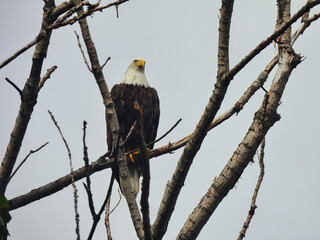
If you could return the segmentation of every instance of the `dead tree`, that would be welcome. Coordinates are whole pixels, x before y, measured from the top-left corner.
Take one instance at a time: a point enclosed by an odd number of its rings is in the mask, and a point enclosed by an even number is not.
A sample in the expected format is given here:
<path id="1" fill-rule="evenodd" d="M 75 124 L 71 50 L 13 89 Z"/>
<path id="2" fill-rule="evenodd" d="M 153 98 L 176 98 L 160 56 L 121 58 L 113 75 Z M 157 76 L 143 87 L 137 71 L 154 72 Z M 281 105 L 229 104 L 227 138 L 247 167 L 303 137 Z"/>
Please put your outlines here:
<path id="1" fill-rule="evenodd" d="M 56 6 L 55 0 L 46 0 L 43 9 L 43 16 L 40 33 L 32 41 L 5 60 L 0 65 L 0 69 L 5 67 L 26 51 L 35 46 L 30 74 L 22 90 L 12 80 L 6 78 L 7 82 L 18 91 L 21 101 L 19 110 L 0 169 L 0 195 L 4 203 L 0 207 L 4 211 L 0 212 L 1 239 L 5 239 L 7 235 L 7 225 L 10 220 L 8 216 L 9 212 L 55 193 L 86 177 L 85 187 L 88 194 L 89 204 L 95 226 L 99 220 L 101 213 L 109 199 L 114 177 L 112 177 L 108 193 L 100 211 L 96 213 L 93 203 L 90 176 L 95 173 L 112 167 L 116 161 L 119 166 L 120 178 L 124 184 L 123 191 L 138 239 L 163 239 L 177 203 L 178 198 L 195 157 L 200 150 L 203 142 L 210 130 L 223 123 L 242 110 L 245 105 L 257 91 L 264 91 L 264 96 L 251 124 L 247 132 L 219 175 L 214 180 L 200 201 L 186 220 L 176 239 L 196 239 L 202 229 L 216 209 L 239 180 L 242 174 L 254 157 L 261 143 L 261 173 L 249 213 L 248 218 L 241 231 L 239 239 L 244 237 L 255 210 L 255 201 L 263 176 L 263 167 L 264 143 L 265 136 L 280 119 L 278 109 L 288 81 L 293 71 L 301 63 L 302 58 L 294 49 L 293 44 L 311 24 L 319 18 L 320 14 L 309 16 L 310 9 L 320 4 L 320 0 L 310 0 L 300 9 L 291 16 L 291 0 L 277 0 L 277 18 L 275 31 L 258 45 L 234 66 L 230 68 L 229 43 L 234 0 L 222 0 L 219 19 L 218 54 L 218 61 L 216 81 L 209 100 L 193 132 L 188 134 L 184 138 L 157 148 L 148 153 L 145 148 L 147 144 L 142 140 L 142 151 L 147 161 L 183 147 L 183 150 L 171 179 L 167 184 L 154 222 L 150 224 L 148 209 L 148 197 L 144 198 L 144 209 L 142 216 L 129 183 L 125 184 L 128 180 L 128 171 L 127 160 L 120 135 L 119 125 L 107 83 L 103 71 L 104 64 L 99 63 L 98 54 L 87 20 L 88 16 L 94 16 L 111 7 L 115 7 L 118 16 L 118 9 L 121 5 L 130 0 L 121 0 L 104 5 L 99 1 L 93 4 L 88 1 L 72 0 Z M 85 165 L 74 171 L 71 163 L 71 173 L 27 193 L 8 200 L 6 198 L 7 187 L 10 180 L 16 173 L 14 169 L 17 164 L 17 158 L 34 109 L 38 100 L 38 95 L 47 80 L 58 67 L 53 66 L 44 73 L 42 69 L 50 43 L 52 32 L 59 28 L 74 24 L 79 22 L 85 49 L 79 44 L 83 55 L 87 54 L 90 60 L 85 60 L 87 67 L 93 75 L 92 79 L 96 81 L 105 109 L 105 120 L 111 128 L 114 147 L 106 149 L 97 160 L 89 163 L 84 133 L 84 151 Z M 270 44 L 277 44 L 277 53 L 267 66 L 261 72 L 235 104 L 226 112 L 219 116 L 217 114 L 232 82 L 236 75 L 253 59 Z M 268 90 L 263 87 L 271 72 L 277 67 L 276 73 Z M 291 26 L 300 19 L 302 23 L 296 32 L 292 33 Z M 88 239 L 92 238 L 95 228 L 93 227 Z M 44 146 L 41 146 L 38 150 L 30 151 L 30 155 L 39 150 Z M 28 157 L 28 155 L 17 169 L 19 169 Z M 77 230 L 79 240 L 81 234 Z"/>

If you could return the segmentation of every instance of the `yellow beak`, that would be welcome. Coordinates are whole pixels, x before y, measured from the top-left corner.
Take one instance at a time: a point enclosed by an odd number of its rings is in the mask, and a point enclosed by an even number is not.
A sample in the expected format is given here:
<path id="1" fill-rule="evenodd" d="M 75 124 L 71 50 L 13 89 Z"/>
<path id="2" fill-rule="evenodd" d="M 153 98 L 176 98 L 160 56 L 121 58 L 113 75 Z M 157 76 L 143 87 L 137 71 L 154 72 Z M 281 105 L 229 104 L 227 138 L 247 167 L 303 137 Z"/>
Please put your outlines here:
<path id="1" fill-rule="evenodd" d="M 136 66 L 140 67 L 144 67 L 145 65 L 145 61 L 143 59 L 139 59 L 136 63 Z"/>

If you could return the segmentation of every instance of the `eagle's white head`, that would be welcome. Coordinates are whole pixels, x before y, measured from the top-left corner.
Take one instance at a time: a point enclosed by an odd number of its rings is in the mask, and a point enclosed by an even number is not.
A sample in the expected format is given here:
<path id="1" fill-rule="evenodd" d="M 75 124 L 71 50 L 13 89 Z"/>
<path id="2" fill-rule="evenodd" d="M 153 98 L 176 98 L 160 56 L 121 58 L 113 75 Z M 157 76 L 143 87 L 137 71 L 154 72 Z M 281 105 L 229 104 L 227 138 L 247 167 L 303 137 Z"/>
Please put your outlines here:
<path id="1" fill-rule="evenodd" d="M 137 58 L 132 61 L 127 70 L 121 83 L 122 83 L 141 86 L 148 87 L 149 87 L 149 84 L 145 76 L 144 71 L 145 64 L 145 60 Z"/>

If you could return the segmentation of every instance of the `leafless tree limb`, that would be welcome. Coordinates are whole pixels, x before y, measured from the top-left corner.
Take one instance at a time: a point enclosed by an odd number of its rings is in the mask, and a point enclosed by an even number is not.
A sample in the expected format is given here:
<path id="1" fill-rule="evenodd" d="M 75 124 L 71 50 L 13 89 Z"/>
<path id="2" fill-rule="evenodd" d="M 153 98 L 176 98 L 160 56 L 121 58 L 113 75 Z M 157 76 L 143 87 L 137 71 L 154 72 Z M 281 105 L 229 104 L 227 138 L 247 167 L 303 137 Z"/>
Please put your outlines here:
<path id="1" fill-rule="evenodd" d="M 50 195 L 60 191 L 71 184 L 72 184 L 72 174 L 68 174 L 64 176 L 43 186 L 42 186 L 27 193 L 14 198 L 9 201 L 9 209 L 12 210 L 19 208 Z M 88 166 L 88 169 L 84 166 L 73 172 L 74 180 L 77 181 L 86 177 L 87 174 L 92 174 L 101 170 L 112 167 L 114 164 L 115 160 L 114 158 L 108 159 L 103 158 L 105 157 L 101 157 L 95 161 Z"/>
<path id="2" fill-rule="evenodd" d="M 295 54 L 292 48 L 290 48 L 290 28 L 285 31 L 281 37 L 282 44 L 279 47 L 279 59 L 278 70 L 269 91 L 265 96 L 262 104 L 260 108 L 256 113 L 253 122 L 244 138 L 219 176 L 213 183 L 197 206 L 189 216 L 178 236 L 177 239 L 182 240 L 186 239 L 191 240 L 196 238 L 204 225 L 207 222 L 211 215 L 222 200 L 234 186 L 237 181 L 248 164 L 252 159 L 258 147 L 268 131 L 281 117 L 276 113 L 287 82 L 292 71 L 301 61 L 301 57 L 299 55 Z M 283 5 L 279 9 L 279 20 L 276 24 L 282 24 L 283 22 L 287 22 L 290 17 L 290 8 L 286 7 L 289 1 L 282 1 Z"/>
<path id="3" fill-rule="evenodd" d="M 109 217 L 110 213 L 110 209 L 111 195 L 110 198 L 108 200 L 105 213 L 104 222 L 105 227 L 106 225 L 107 234 L 107 238 L 108 240 L 112 240 L 111 232 L 110 221 Z"/>
<path id="4" fill-rule="evenodd" d="M 108 190 L 104 201 L 100 208 L 99 212 L 97 214 L 95 213 L 93 217 L 93 222 L 89 235 L 87 239 L 90 240 L 93 238 L 93 235 L 97 226 L 97 225 L 101 218 L 101 216 L 103 212 L 106 207 L 107 204 L 111 197 L 111 194 L 114 181 L 115 178 L 113 172 L 110 181 Z"/>
<path id="5" fill-rule="evenodd" d="M 42 31 L 37 37 L 25 46 L 23 47 L 15 53 L 10 57 L 3 61 L 0 65 L 0 69 L 2 68 L 12 61 L 27 50 L 36 44 L 47 36 L 46 32 L 44 31 Z"/>
<path id="6" fill-rule="evenodd" d="M 117 203 L 112 209 L 109 213 L 109 215 L 111 215 L 119 205 L 122 199 L 121 194 L 119 189 L 118 188 L 119 199 Z"/>
<path id="7" fill-rule="evenodd" d="M 107 192 L 106 197 L 98 213 L 96 213 L 93 201 L 93 197 L 91 189 L 91 183 L 89 171 L 89 161 L 86 142 L 85 140 L 86 136 L 86 127 L 87 123 L 85 120 L 83 123 L 83 144 L 84 160 L 86 171 L 86 184 L 84 184 L 86 192 L 87 192 L 89 207 L 93 220 L 93 222 L 89 235 L 87 239 L 90 240 L 92 239 L 97 225 L 100 220 L 101 216 L 102 213 L 108 202 L 109 202 L 114 181 L 114 175 L 112 174 L 110 181 L 109 187 Z"/>
<path id="8" fill-rule="evenodd" d="M 107 205 L 105 213 L 105 224 L 107 232 L 107 238 L 108 240 L 112 240 L 111 234 L 111 230 L 110 225 L 109 217 L 112 213 L 118 206 L 120 203 L 122 198 L 121 195 L 120 191 L 118 188 L 119 199 L 117 203 L 110 212 L 110 207 L 111 195 L 107 204 Z"/>
<path id="9" fill-rule="evenodd" d="M 312 8 L 315 6 L 320 4 L 320 0 L 312 0 L 307 2 L 304 6 L 300 8 L 298 12 L 285 22 L 271 35 L 265 40 L 263 41 L 253 50 L 244 58 L 227 73 L 224 77 L 225 78 L 232 78 L 249 62 L 258 54 L 271 43 L 275 40 L 282 34 L 295 22 L 302 16 Z"/>
<path id="10" fill-rule="evenodd" d="M 38 43 L 42 40 L 50 35 L 53 29 L 57 29 L 64 26 L 73 24 L 81 19 L 85 18 L 91 15 L 95 12 L 114 6 L 117 6 L 130 0 L 121 0 L 99 7 L 96 5 L 92 5 L 87 1 L 80 2 L 75 8 L 72 0 L 71 1 L 65 2 L 54 8 L 51 12 L 51 16 L 55 19 L 52 23 L 45 28 L 42 29 L 35 39 L 30 42 L 0 64 L 0 69 L 8 64 L 20 55 Z M 80 16 L 67 20 L 71 16 L 80 8 L 85 5 L 92 6 L 97 6 L 85 12 Z M 66 14 L 58 19 L 58 17 L 64 13 Z M 52 5 L 50 1 L 51 6 L 55 4 L 53 3 Z M 97 2 L 100 4 L 100 1 Z M 59 20 L 55 21 L 57 19 Z"/>
<path id="11" fill-rule="evenodd" d="M 49 28 L 50 25 L 54 23 L 54 22 L 59 16 L 61 14 L 69 10 L 73 5 L 72 1 L 68 1 L 70 2 L 64 2 L 60 5 L 54 8 L 52 11 L 48 10 L 48 12 L 51 12 L 50 17 L 52 17 L 52 18 L 49 24 L 43 25 L 42 24 L 43 28 L 39 31 L 41 32 L 36 36 L 34 40 L 33 40 L 25 46 L 23 47 L 10 57 L 2 62 L 0 65 L 0 69 L 2 68 L 12 61 L 27 50 L 35 45 L 45 38 L 50 37 L 51 31 Z M 48 4 L 45 5 L 45 8 L 48 9 L 48 6 L 52 7 L 56 6 L 55 5 L 54 1 L 48 1 Z M 48 18 L 47 14 L 45 17 Z"/>
<path id="12" fill-rule="evenodd" d="M 92 15 L 94 12 L 101 11 L 107 8 L 109 8 L 113 6 L 117 6 L 130 0 L 118 0 L 118 1 L 98 7 L 92 8 L 89 7 L 87 11 L 82 11 L 82 13 L 68 20 L 67 18 L 69 18 L 74 12 L 78 12 L 80 10 L 78 9 L 83 9 L 83 6 L 87 5 L 90 6 L 90 3 L 87 1 L 79 2 L 76 6 L 76 7 L 72 9 L 62 18 L 54 24 L 53 24 L 48 28 L 51 29 L 55 29 L 63 26 L 70 25 L 71 25 L 80 20 L 84 19 L 88 16 Z"/>
<path id="13" fill-rule="evenodd" d="M 169 130 L 157 139 L 156 140 L 149 143 L 147 143 L 147 147 L 158 142 L 168 135 L 182 120 L 183 119 L 179 119 Z M 137 148 L 131 151 L 126 153 L 127 155 L 137 151 L 141 148 Z M 129 135 L 131 131 L 131 128 L 126 138 L 126 140 Z M 152 149 L 151 152 L 154 152 Z M 169 145 L 171 145 L 170 142 Z M 156 150 L 155 148 L 154 150 Z M 124 146 L 124 143 L 123 144 Z"/>
<path id="14" fill-rule="evenodd" d="M 17 90 L 20 96 L 21 98 L 22 96 L 22 90 L 13 82 L 8 78 L 6 76 L 5 80 L 12 86 Z"/>
<path id="15" fill-rule="evenodd" d="M 107 63 L 111 60 L 111 59 L 110 55 L 102 65 L 101 68 L 103 69 Z"/>
<path id="16" fill-rule="evenodd" d="M 43 87 L 47 79 L 49 79 L 52 73 L 56 70 L 57 66 L 52 66 L 52 67 L 48 69 L 46 73 L 41 79 L 38 86 L 39 90 Z"/>
<path id="17" fill-rule="evenodd" d="M 7 149 L 0 168 L 0 195 L 4 195 L 6 190 L 7 185 L 18 155 L 19 154 L 21 145 L 33 111 L 34 106 L 35 106 L 39 90 L 37 85 L 39 84 L 41 71 L 44 59 L 46 57 L 47 49 L 49 44 L 49 40 L 51 35 L 51 31 L 48 31 L 46 37 L 41 40 L 36 46 L 33 56 L 31 69 L 29 77 L 22 92 L 21 102 L 19 112 L 17 116 L 15 124 L 10 136 L 10 138 Z M 44 14 L 42 21 L 42 30 L 52 23 L 55 19 L 49 14 Z M 51 9 L 54 5 L 54 0 L 49 0 L 45 2 L 44 10 L 50 13 L 49 9 Z"/>
<path id="18" fill-rule="evenodd" d="M 79 48 L 83 57 L 83 58 L 88 70 L 91 72 L 92 72 L 92 70 L 89 65 L 83 50 L 80 42 L 80 38 L 76 31 L 74 31 L 75 34 L 77 39 Z"/>
<path id="19" fill-rule="evenodd" d="M 105 215 L 105 225 L 107 233 L 107 238 L 108 240 L 112 240 L 111 232 L 110 221 L 109 217 L 110 213 L 110 209 L 111 195 L 110 198 L 109 198 L 106 206 Z"/>
<path id="20" fill-rule="evenodd" d="M 136 127 L 137 123 L 137 121 L 135 121 L 131 127 L 127 135 L 122 143 L 120 147 L 124 146 L 130 137 L 132 137 L 132 135 Z M 132 153 L 130 152 L 128 153 L 126 154 L 128 154 Z"/>
<path id="21" fill-rule="evenodd" d="M 225 72 L 229 70 L 229 52 L 228 48 L 229 44 L 229 35 L 232 11 L 233 9 L 233 1 L 227 1 L 223 0 L 220 12 L 221 13 L 219 27 L 218 65 L 218 77 L 211 97 L 199 122 L 190 139 L 187 143 L 179 160 L 176 168 L 171 179 L 167 184 L 165 190 L 157 215 L 156 219 L 152 227 L 152 234 L 154 239 L 162 239 L 165 233 L 178 197 L 187 175 L 194 158 L 198 151 L 206 135 L 208 129 L 217 112 L 219 109 L 226 92 L 231 79 L 231 78 L 222 77 Z"/>
<path id="22" fill-rule="evenodd" d="M 73 169 L 72 162 L 71 152 L 67 142 L 55 118 L 52 113 L 48 110 L 49 113 L 54 124 L 58 130 L 61 137 L 64 143 L 67 150 L 69 161 L 70 170 L 72 182 L 74 202 L 74 207 L 75 217 L 76 227 L 75 231 L 76 231 L 77 240 L 80 240 L 80 227 L 79 223 L 80 221 L 78 207 L 78 192 L 77 188 L 75 184 L 74 173 Z"/>
<path id="23" fill-rule="evenodd" d="M 89 171 L 89 165 L 88 150 L 85 139 L 86 137 L 86 129 L 87 123 L 85 120 L 83 123 L 83 158 L 86 170 L 87 171 L 86 176 L 86 185 L 84 182 L 83 184 L 87 194 L 88 198 L 88 202 L 90 211 L 92 216 L 95 217 L 96 214 L 93 202 L 93 198 L 91 188 L 91 181 Z"/>
<path id="24" fill-rule="evenodd" d="M 38 148 L 34 150 L 30 150 L 30 151 L 27 155 L 21 162 L 13 172 L 10 177 L 9 179 L 9 183 L 10 181 L 17 172 L 26 161 L 29 157 L 30 155 L 37 152 L 47 145 L 50 142 L 46 142 L 46 143 L 42 145 Z"/>
<path id="25" fill-rule="evenodd" d="M 260 150 L 260 155 L 258 156 L 260 169 L 260 172 L 255 189 L 253 195 L 249 212 L 245 222 L 241 231 L 240 232 L 238 239 L 238 240 L 242 240 L 245 236 L 246 232 L 248 228 L 252 218 L 255 212 L 256 207 L 257 209 L 256 202 L 257 197 L 264 175 L 264 156 L 265 142 L 265 138 L 262 139 Z"/>
<path id="26" fill-rule="evenodd" d="M 291 40 L 291 46 L 293 45 L 299 36 L 303 34 L 305 30 L 309 27 L 311 23 L 319 19 L 320 17 L 320 13 L 316 14 L 309 18 L 308 19 L 309 12 L 307 12 L 307 15 L 302 18 L 302 23 L 295 33 L 292 35 Z"/>

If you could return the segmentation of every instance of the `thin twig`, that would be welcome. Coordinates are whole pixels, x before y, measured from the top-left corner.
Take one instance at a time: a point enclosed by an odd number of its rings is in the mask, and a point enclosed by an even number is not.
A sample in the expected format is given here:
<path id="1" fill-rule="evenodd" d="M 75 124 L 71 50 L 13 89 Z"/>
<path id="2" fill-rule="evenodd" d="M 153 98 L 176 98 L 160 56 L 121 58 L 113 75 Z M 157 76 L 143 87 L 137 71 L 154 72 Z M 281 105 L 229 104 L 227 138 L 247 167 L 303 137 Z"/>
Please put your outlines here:
<path id="1" fill-rule="evenodd" d="M 106 64 L 107 64 L 110 59 L 111 61 L 111 59 L 110 55 L 102 65 L 101 68 L 103 69 Z"/>
<path id="2" fill-rule="evenodd" d="M 110 224 L 110 220 L 109 217 L 116 208 L 117 208 L 121 201 L 122 197 L 122 196 L 119 189 L 118 188 L 119 199 L 117 203 L 110 212 L 110 208 L 111 196 L 109 197 L 106 208 L 105 215 L 105 224 L 107 232 L 107 238 L 108 240 L 112 240 Z"/>
<path id="3" fill-rule="evenodd" d="M 83 58 L 88 70 L 91 72 L 92 72 L 92 69 L 90 67 L 85 55 L 83 50 L 82 47 L 81 43 L 80 42 L 80 38 L 76 31 L 74 31 L 75 34 L 78 42 L 78 46 L 80 50 L 83 57 Z"/>
<path id="4" fill-rule="evenodd" d="M 119 199 L 117 203 L 109 213 L 109 216 L 112 214 L 119 205 L 122 199 L 122 195 L 119 189 L 118 188 Z"/>
<path id="5" fill-rule="evenodd" d="M 87 239 L 90 240 L 92 239 L 94 233 L 98 223 L 100 221 L 101 215 L 103 212 L 111 196 L 112 189 L 114 181 L 115 178 L 114 173 L 112 173 L 108 190 L 104 201 L 98 213 L 98 214 L 95 215 L 94 219 L 89 235 Z"/>
<path id="6" fill-rule="evenodd" d="M 85 139 L 86 137 L 86 128 L 87 122 L 85 121 L 83 121 L 83 152 L 84 156 L 83 159 L 85 164 L 86 172 L 86 183 L 87 184 L 83 183 L 85 189 L 87 193 L 88 198 L 89 208 L 91 212 L 92 217 L 94 218 L 96 214 L 93 202 L 93 197 L 91 189 L 91 183 L 89 171 L 89 165 L 88 150 Z"/>
<path id="7" fill-rule="evenodd" d="M 137 122 L 136 120 L 133 125 L 131 127 L 126 137 L 120 146 L 121 147 L 125 145 L 125 144 L 131 136 L 132 135 L 135 128 L 136 128 Z"/>
<path id="8" fill-rule="evenodd" d="M 256 203 L 257 196 L 264 176 L 264 156 L 265 142 L 265 138 L 264 138 L 261 143 L 260 152 L 260 156 L 258 155 L 260 170 L 260 174 L 258 178 L 257 182 L 253 195 L 249 212 L 245 222 L 244 223 L 241 231 L 238 237 L 238 240 L 242 240 L 245 236 L 247 230 L 252 219 L 254 214 L 255 214 L 255 209 L 257 208 Z"/>
<path id="9" fill-rule="evenodd" d="M 158 142 L 168 135 L 182 120 L 181 117 L 169 130 L 160 137 L 154 141 L 153 141 L 149 143 L 147 143 L 147 147 Z M 135 149 L 125 154 L 130 154 L 139 150 L 141 148 L 136 148 L 138 149 Z M 130 130 L 131 132 L 131 129 Z"/>
<path id="10" fill-rule="evenodd" d="M 111 231 L 110 222 L 109 215 L 110 209 L 111 195 L 107 202 L 105 213 L 105 225 L 107 233 L 107 238 L 108 240 L 112 240 Z"/>
<path id="11" fill-rule="evenodd" d="M 72 179 L 72 183 L 74 199 L 74 207 L 75 215 L 76 229 L 75 229 L 77 237 L 77 240 L 80 240 L 80 225 L 79 223 L 80 221 L 78 209 L 78 197 L 77 188 L 75 184 L 75 180 L 74 178 L 72 162 L 71 153 L 70 149 L 66 140 L 65 139 L 61 130 L 51 111 L 48 110 L 52 120 L 53 120 L 54 124 L 57 128 L 64 143 L 68 153 L 69 162 L 71 175 Z"/>
<path id="12" fill-rule="evenodd" d="M 110 7 L 119 5 L 125 2 L 130 1 L 128 0 L 119 0 L 112 3 L 102 6 L 94 8 L 89 8 L 88 10 L 83 12 L 83 13 L 68 20 L 60 21 L 58 23 L 52 24 L 53 25 L 49 26 L 49 29 L 53 29 L 68 25 L 71 25 L 80 20 L 86 18 L 86 17 L 91 15 L 95 12 L 104 10 L 105 9 Z M 64 19 L 68 18 L 69 17 L 76 11 L 85 5 L 88 5 L 89 7 L 89 2 L 87 1 L 81 3 L 71 10 L 74 11 L 66 17 Z"/>
<path id="13" fill-rule="evenodd" d="M 23 47 L 11 56 L 3 61 L 0 65 L 0 69 L 7 65 L 8 64 L 20 55 L 32 47 L 43 39 L 47 37 L 48 31 L 62 27 L 67 25 L 71 25 L 80 20 L 84 18 L 93 14 L 94 12 L 101 11 L 104 9 L 114 6 L 117 6 L 125 2 L 130 1 L 128 0 L 120 0 L 103 6 L 94 8 L 89 10 L 85 12 L 80 16 L 79 17 L 77 16 L 69 20 L 65 20 L 68 18 L 74 13 L 78 10 L 77 9 L 85 5 L 86 5 L 90 6 L 90 2 L 86 1 L 81 2 L 78 6 L 68 9 L 69 10 L 64 16 L 60 17 L 57 21 L 50 25 L 39 33 L 36 38 Z"/>
<path id="14" fill-rule="evenodd" d="M 12 178 L 20 168 L 26 161 L 29 157 L 31 154 L 35 153 L 40 150 L 48 144 L 50 142 L 46 142 L 46 143 L 42 145 L 38 148 L 34 150 L 30 150 L 30 152 L 28 154 L 21 162 L 13 172 L 10 177 L 9 179 L 9 183 Z"/>
<path id="15" fill-rule="evenodd" d="M 16 89 L 21 97 L 22 97 L 22 91 L 16 84 L 6 77 L 5 80 Z"/>
<path id="16" fill-rule="evenodd" d="M 45 84 L 46 80 L 50 78 L 51 74 L 57 69 L 57 66 L 52 66 L 52 67 L 48 69 L 46 73 L 41 79 L 39 83 L 38 87 L 39 91 L 43 86 Z"/>
<path id="17" fill-rule="evenodd" d="M 115 6 L 116 10 L 116 15 L 118 19 L 119 17 L 118 5 Z"/>

